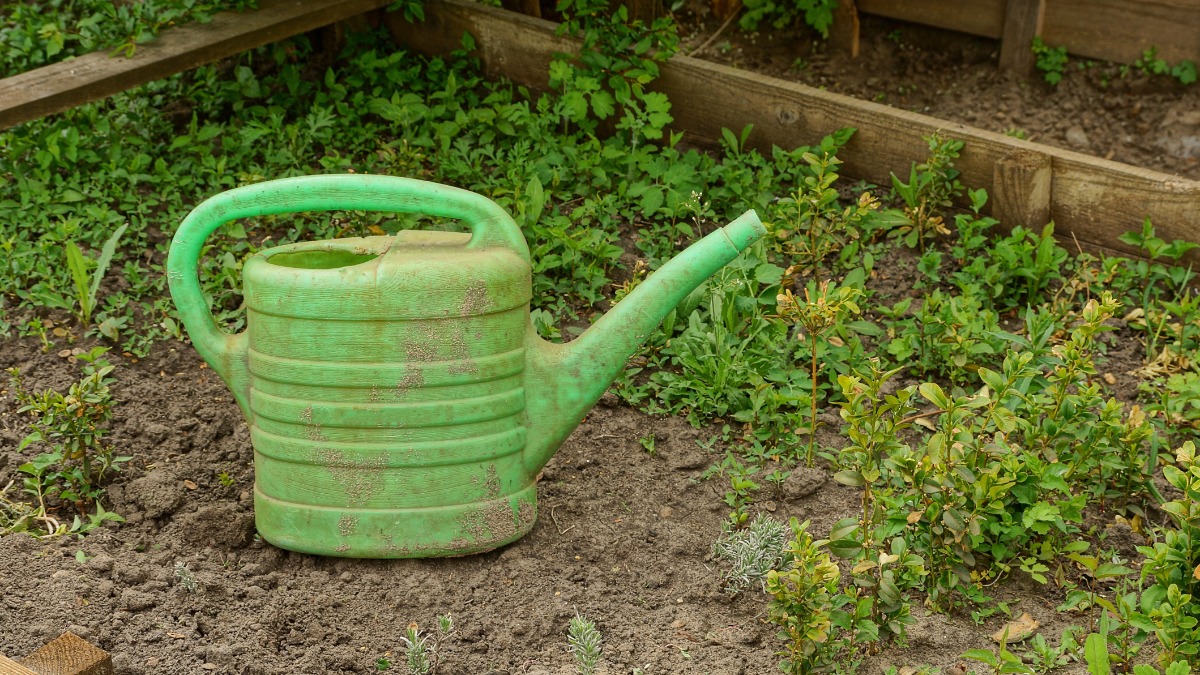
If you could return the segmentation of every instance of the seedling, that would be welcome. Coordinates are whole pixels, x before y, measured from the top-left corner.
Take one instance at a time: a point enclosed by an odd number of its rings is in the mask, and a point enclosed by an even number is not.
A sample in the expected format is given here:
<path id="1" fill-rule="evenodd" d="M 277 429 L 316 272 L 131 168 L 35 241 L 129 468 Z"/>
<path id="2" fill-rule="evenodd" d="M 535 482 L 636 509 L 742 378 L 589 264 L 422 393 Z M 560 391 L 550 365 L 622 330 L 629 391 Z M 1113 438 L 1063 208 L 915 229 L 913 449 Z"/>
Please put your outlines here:
<path id="1" fill-rule="evenodd" d="M 174 566 L 173 574 L 180 586 L 190 593 L 197 593 L 200 586 L 194 575 L 184 562 L 177 561 Z"/>
<path id="2" fill-rule="evenodd" d="M 404 636 L 400 638 L 406 666 L 410 675 L 436 675 L 443 656 L 443 649 L 450 638 L 454 636 L 454 627 L 452 615 L 438 615 L 436 626 L 432 634 L 428 634 L 420 629 L 416 622 L 409 623 Z"/>
<path id="3" fill-rule="evenodd" d="M 84 362 L 83 378 L 72 385 L 67 393 L 49 390 L 36 394 L 27 390 L 20 372 L 16 368 L 8 370 L 15 397 L 20 405 L 18 412 L 29 414 L 33 430 L 20 444 L 18 450 L 37 444 L 49 445 L 50 450 L 19 466 L 17 470 L 24 475 L 24 490 L 38 501 L 32 518 L 47 523 L 46 535 L 85 531 L 106 520 L 120 520 L 119 516 L 103 509 L 97 501 L 102 496 L 104 480 L 132 457 L 116 455 L 113 447 L 104 441 L 113 406 L 109 386 L 114 380 L 108 376 L 115 368 L 103 358 L 106 348 L 98 347 L 77 357 Z M 50 515 L 55 502 L 72 507 L 80 517 L 94 507 L 89 526 L 76 517 L 74 526 L 68 527 Z"/>
<path id="4" fill-rule="evenodd" d="M 779 638 L 785 641 L 780 668 L 790 675 L 807 675 L 828 664 L 836 653 L 839 644 L 830 637 L 835 629 L 832 616 L 840 575 L 838 568 L 825 548 L 826 541 L 813 539 L 807 531 L 809 522 L 800 523 L 793 517 L 790 522 L 793 538 L 785 547 L 785 553 L 791 561 L 782 569 L 769 571 L 766 578 L 766 591 L 771 597 L 768 606 L 768 619 L 780 629 Z"/>
<path id="5" fill-rule="evenodd" d="M 1046 82 L 1052 85 L 1056 85 L 1062 80 L 1068 60 L 1066 46 L 1051 47 L 1043 42 L 1040 36 L 1035 36 L 1032 42 L 1031 49 L 1035 56 L 1035 62 L 1037 69 L 1041 71 Z"/>
<path id="6" fill-rule="evenodd" d="M 765 514 L 759 514 L 745 528 L 737 529 L 730 520 L 724 524 L 722 533 L 712 548 L 713 557 L 727 562 L 730 568 L 722 573 L 726 591 L 735 595 L 757 584 L 764 584 L 768 572 L 779 567 L 784 560 L 783 551 L 788 531 L 785 524 Z"/>
<path id="7" fill-rule="evenodd" d="M 597 628 L 594 622 L 577 612 L 569 623 L 567 636 L 568 648 L 574 661 L 576 673 L 580 675 L 594 675 L 602 657 L 602 634 Z"/>
<path id="8" fill-rule="evenodd" d="M 96 306 L 96 298 L 101 283 L 115 252 L 117 243 L 128 226 L 124 224 L 117 228 L 105 243 L 90 272 L 88 267 L 92 267 L 79 248 L 74 242 L 68 241 L 65 248 L 67 261 L 74 283 L 76 307 L 76 316 L 84 326 L 90 325 L 92 314 Z"/>
<path id="9" fill-rule="evenodd" d="M 858 288 L 845 286 L 832 288 L 828 280 L 819 284 L 809 283 L 804 290 L 804 302 L 799 302 L 790 289 L 784 288 L 777 298 L 778 311 L 781 319 L 803 329 L 796 336 L 808 342 L 810 356 L 811 378 L 811 415 L 809 421 L 809 441 L 806 462 L 811 467 L 816 453 L 816 443 L 818 387 L 818 355 L 819 339 L 830 329 L 841 322 L 849 315 L 856 314 L 860 311 L 857 302 L 862 293 Z"/>
<path id="10" fill-rule="evenodd" d="M 965 144 L 961 141 L 947 138 L 935 133 L 925 138 L 930 154 L 925 162 L 912 165 L 908 183 L 903 182 L 892 173 L 893 188 L 904 203 L 904 213 L 908 223 L 896 231 L 908 247 L 920 247 L 921 253 L 926 251 L 926 238 L 950 233 L 942 214 L 963 191 L 964 187 L 958 180 L 959 171 L 953 165 Z"/>

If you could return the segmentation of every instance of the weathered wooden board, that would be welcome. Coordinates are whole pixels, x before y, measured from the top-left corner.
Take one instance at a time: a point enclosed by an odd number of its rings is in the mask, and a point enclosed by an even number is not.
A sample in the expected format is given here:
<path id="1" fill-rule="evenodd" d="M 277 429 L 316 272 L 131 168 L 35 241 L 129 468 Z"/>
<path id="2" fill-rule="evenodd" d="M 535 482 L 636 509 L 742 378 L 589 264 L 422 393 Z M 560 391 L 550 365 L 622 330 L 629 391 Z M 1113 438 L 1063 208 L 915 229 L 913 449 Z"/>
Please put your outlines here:
<path id="1" fill-rule="evenodd" d="M 1065 47 L 1073 55 L 1132 64 L 1150 46 L 1156 47 L 1159 56 L 1173 64 L 1185 59 L 1200 62 L 1200 0 L 1046 0 L 1042 38 L 1048 45 Z M 991 38 L 1002 38 L 1005 34 L 1007 0 L 855 0 L 860 12 Z M 1030 44 L 1026 43 L 1008 47 L 1027 49 Z"/>
<path id="2" fill-rule="evenodd" d="M 670 96 L 676 129 L 685 130 L 690 141 L 715 144 L 723 127 L 738 130 L 753 123 L 750 144 L 765 151 L 773 145 L 788 148 L 810 144 L 845 126 L 859 129 L 841 155 L 844 175 L 890 187 L 890 172 L 907 170 L 911 163 L 925 160 L 928 146 L 922 137 L 938 132 L 967 142 L 958 164 L 964 185 L 988 189 L 993 206 L 1034 219 L 1047 208 L 1059 234 L 1069 240 L 1073 236 L 1092 249 L 1135 253 L 1116 239 L 1122 233 L 1138 229 L 1144 217 L 1151 217 L 1162 238 L 1200 240 L 1200 183 L 933 118 L 687 57 L 676 57 L 664 66 L 654 87 Z M 427 22 L 413 28 L 394 15 L 387 19 L 398 41 L 424 53 L 444 54 L 458 47 L 463 32 L 474 35 L 486 70 L 538 90 L 546 87 L 548 64 L 554 52 L 571 52 L 574 41 L 554 34 L 554 24 L 460 0 L 431 0 L 426 6 Z M 1049 179 L 1043 166 L 1029 171 L 1003 170 L 997 183 L 997 164 L 1022 152 L 1049 159 Z M 1048 203 L 1020 207 L 1019 200 L 1033 197 L 1043 201 L 1048 188 Z"/>
<path id="3" fill-rule="evenodd" d="M 155 40 L 138 46 L 133 56 L 128 58 L 97 52 L 0 80 L 0 129 L 12 126 L 94 100 L 263 45 L 327 25 L 387 5 L 389 0 L 261 0 L 259 10 L 240 13 L 229 12 L 216 15 L 208 24 L 191 23 L 162 32 Z"/>
<path id="4" fill-rule="evenodd" d="M 855 0 L 860 12 L 991 38 L 1001 38 L 1008 0 Z"/>
<path id="5" fill-rule="evenodd" d="M 1185 59 L 1200 63 L 1200 0 L 1047 0 L 1043 39 L 1049 45 L 1066 46 L 1070 53 L 1086 57 L 1132 64 L 1148 47 L 1157 47 L 1159 57 L 1173 64 Z"/>

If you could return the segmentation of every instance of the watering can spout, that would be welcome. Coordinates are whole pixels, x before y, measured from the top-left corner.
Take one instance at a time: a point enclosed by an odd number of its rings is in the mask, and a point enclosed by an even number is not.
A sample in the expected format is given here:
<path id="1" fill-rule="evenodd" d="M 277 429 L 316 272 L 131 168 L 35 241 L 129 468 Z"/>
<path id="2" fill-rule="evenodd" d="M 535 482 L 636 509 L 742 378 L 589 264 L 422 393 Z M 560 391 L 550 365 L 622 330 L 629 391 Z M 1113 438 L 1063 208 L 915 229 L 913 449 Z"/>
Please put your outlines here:
<path id="1" fill-rule="evenodd" d="M 530 442 L 526 450 L 527 468 L 533 473 L 539 471 L 620 373 L 626 362 L 664 318 L 693 290 L 765 234 L 765 229 L 752 209 L 724 227 L 708 235 L 672 259 L 644 281 L 577 339 L 567 344 L 557 344 L 543 341 L 531 327 L 528 332 L 527 415 Z"/>

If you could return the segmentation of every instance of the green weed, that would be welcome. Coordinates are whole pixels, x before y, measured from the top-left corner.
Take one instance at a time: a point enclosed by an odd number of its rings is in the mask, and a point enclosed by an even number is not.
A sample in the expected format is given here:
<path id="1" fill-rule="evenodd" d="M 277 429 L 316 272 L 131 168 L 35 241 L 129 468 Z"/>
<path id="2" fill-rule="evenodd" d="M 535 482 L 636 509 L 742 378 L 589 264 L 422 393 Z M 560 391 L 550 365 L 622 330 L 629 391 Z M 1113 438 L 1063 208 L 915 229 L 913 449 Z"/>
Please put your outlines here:
<path id="1" fill-rule="evenodd" d="M 1031 49 L 1035 56 L 1035 64 L 1037 69 L 1042 72 L 1045 81 L 1052 85 L 1056 85 L 1062 80 L 1068 61 L 1067 51 L 1066 47 L 1051 47 L 1043 42 L 1040 36 L 1035 36 L 1032 42 Z"/>
<path id="2" fill-rule="evenodd" d="M 122 521 L 118 515 L 105 510 L 98 502 L 104 491 L 103 483 L 132 457 L 116 455 L 114 448 L 105 441 L 113 404 L 109 387 L 114 380 L 109 376 L 115 368 L 103 358 L 106 348 L 98 347 L 77 357 L 84 363 L 82 379 L 72 385 L 66 394 L 53 390 L 34 393 L 26 389 L 20 372 L 14 368 L 9 371 L 14 395 L 19 405 L 18 412 L 28 414 L 33 431 L 20 442 L 18 452 L 37 443 L 50 448 L 16 469 L 23 477 L 23 490 L 37 502 L 35 508 L 24 510 L 21 518 L 6 525 L 7 529 L 54 536 L 87 532 L 107 520 Z M 60 508 L 68 508 L 75 513 L 70 525 L 62 521 L 66 514 L 55 515 Z M 39 523 L 44 530 L 34 529 L 35 522 Z"/>

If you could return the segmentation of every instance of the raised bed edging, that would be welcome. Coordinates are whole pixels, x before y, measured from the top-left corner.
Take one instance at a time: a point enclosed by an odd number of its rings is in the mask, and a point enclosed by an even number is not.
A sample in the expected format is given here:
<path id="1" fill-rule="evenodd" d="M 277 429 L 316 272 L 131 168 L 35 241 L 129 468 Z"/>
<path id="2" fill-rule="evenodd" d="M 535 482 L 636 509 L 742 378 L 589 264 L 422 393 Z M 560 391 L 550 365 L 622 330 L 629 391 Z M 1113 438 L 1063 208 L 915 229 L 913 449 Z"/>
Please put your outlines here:
<path id="1" fill-rule="evenodd" d="M 1051 219 L 1063 241 L 1077 240 L 1086 249 L 1107 254 L 1138 255 L 1138 251 L 1118 241 L 1120 234 L 1139 229 L 1144 218 L 1151 218 L 1161 238 L 1200 241 L 1200 182 L 1007 136 L 688 57 L 676 56 L 663 66 L 653 88 L 670 97 L 676 130 L 685 130 L 689 141 L 717 145 L 723 128 L 739 130 L 753 123 L 749 145 L 763 151 L 808 145 L 843 127 L 859 129 L 841 153 L 843 175 L 890 187 L 891 175 L 927 158 L 925 137 L 935 132 L 967 142 L 957 166 L 964 185 L 988 190 L 990 213 L 1008 227 L 1019 225 L 1039 228 Z M 428 0 L 425 23 L 413 26 L 394 13 L 384 18 L 398 43 L 425 54 L 444 55 L 459 47 L 463 32 L 473 35 L 486 72 L 537 90 L 546 90 L 548 67 L 554 53 L 576 51 L 578 42 L 555 34 L 555 23 L 460 0 Z M 1192 251 L 1187 260 L 1200 262 L 1200 252 Z"/>
<path id="2" fill-rule="evenodd" d="M 346 19 L 385 6 L 390 0 L 262 0 L 257 10 L 242 12 L 221 12 L 208 23 L 193 22 L 162 32 L 155 40 L 138 46 L 130 58 L 115 57 L 104 51 L 91 53 L 0 80 L 0 130 L 108 96 L 133 87 Z"/>
<path id="3" fill-rule="evenodd" d="M 1132 64 L 1147 48 L 1156 47 L 1157 55 L 1173 64 L 1184 59 L 1200 62 L 1200 0 L 1035 0 L 1043 6 L 1039 34 L 1047 45 L 1065 47 L 1073 55 Z M 1009 0 L 851 0 L 861 12 L 992 38 L 1002 38 L 1005 32 L 1006 15 L 1014 3 Z M 1013 47 L 1028 52 L 1030 44 Z"/>

